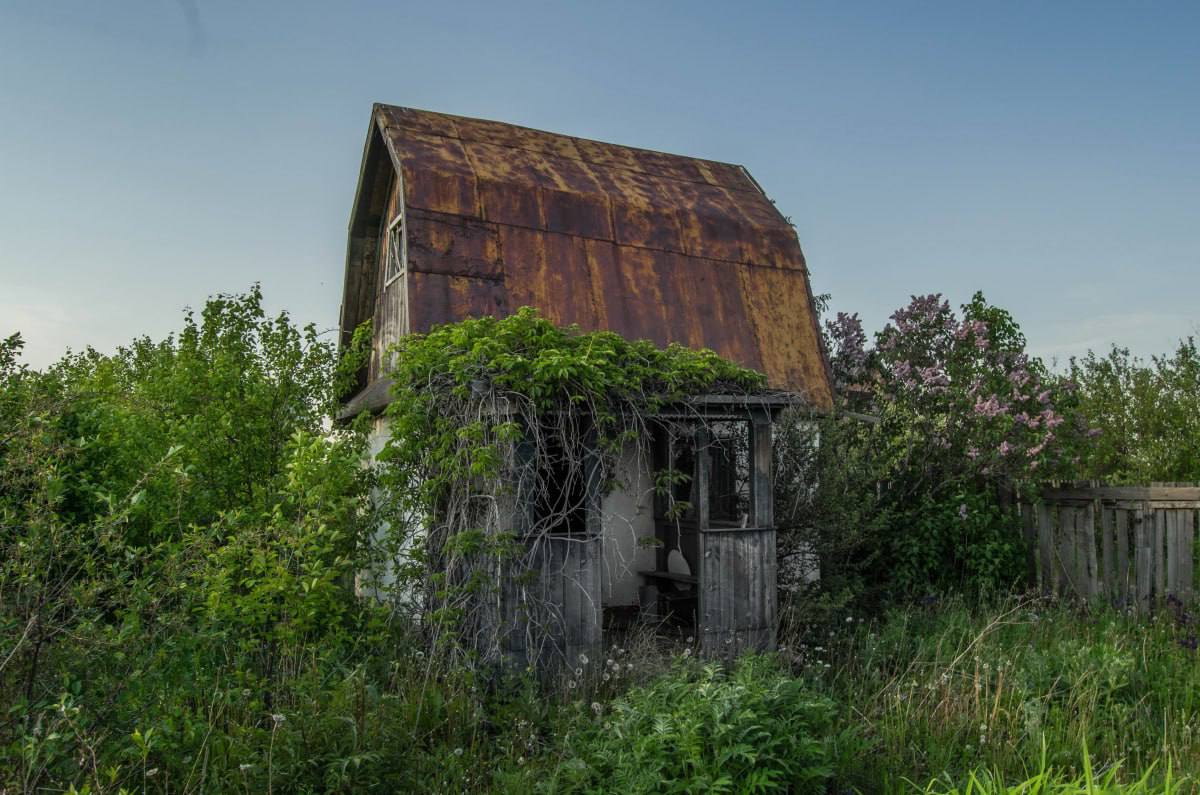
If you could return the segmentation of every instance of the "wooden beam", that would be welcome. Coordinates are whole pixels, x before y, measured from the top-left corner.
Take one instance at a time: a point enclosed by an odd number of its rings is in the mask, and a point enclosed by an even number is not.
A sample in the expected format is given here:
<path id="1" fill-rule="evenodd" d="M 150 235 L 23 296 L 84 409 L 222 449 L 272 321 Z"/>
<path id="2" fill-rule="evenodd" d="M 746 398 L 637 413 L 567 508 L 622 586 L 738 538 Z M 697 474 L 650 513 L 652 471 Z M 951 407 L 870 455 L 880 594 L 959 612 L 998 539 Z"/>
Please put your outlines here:
<path id="1" fill-rule="evenodd" d="M 1044 500 L 1053 501 L 1077 501 L 1086 502 L 1094 499 L 1107 500 L 1148 501 L 1154 502 L 1167 501 L 1192 502 L 1200 501 L 1200 486 L 1193 484 L 1174 486 L 1108 486 L 1086 487 L 1052 488 L 1043 489 L 1041 495 Z"/>

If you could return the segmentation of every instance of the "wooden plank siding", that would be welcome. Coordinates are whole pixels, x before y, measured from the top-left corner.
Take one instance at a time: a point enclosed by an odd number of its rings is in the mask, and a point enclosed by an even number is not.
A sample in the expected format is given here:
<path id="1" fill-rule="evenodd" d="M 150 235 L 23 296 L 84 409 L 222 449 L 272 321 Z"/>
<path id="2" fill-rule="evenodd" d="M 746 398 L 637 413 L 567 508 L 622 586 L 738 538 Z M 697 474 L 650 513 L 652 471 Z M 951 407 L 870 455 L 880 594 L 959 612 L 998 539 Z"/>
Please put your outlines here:
<path id="1" fill-rule="evenodd" d="M 1200 502 L 1200 488 L 1194 484 L 1155 484 L 1145 487 L 1079 486 L 1045 489 L 1039 502 L 1021 506 L 1023 528 L 1031 556 L 1036 559 L 1036 579 L 1040 592 L 1092 600 L 1106 600 L 1116 606 L 1146 612 L 1170 597 L 1189 602 L 1195 597 L 1195 543 Z"/>
<path id="2" fill-rule="evenodd" d="M 513 566 L 502 590 L 504 631 L 502 649 L 510 664 L 520 667 L 530 665 L 544 672 L 572 671 L 581 665 L 581 655 L 589 660 L 598 660 L 602 648 L 600 603 L 602 554 L 600 537 L 544 536 L 531 541 L 527 567 Z"/>
<path id="3" fill-rule="evenodd" d="M 697 621 L 702 655 L 729 659 L 747 650 L 774 649 L 777 613 L 777 568 L 772 489 L 771 485 L 772 445 L 771 414 L 763 408 L 750 412 L 751 514 L 748 527 L 710 527 L 707 496 L 711 465 L 708 450 L 709 431 L 702 429 L 697 434 L 697 512 L 699 523 L 700 586 Z"/>

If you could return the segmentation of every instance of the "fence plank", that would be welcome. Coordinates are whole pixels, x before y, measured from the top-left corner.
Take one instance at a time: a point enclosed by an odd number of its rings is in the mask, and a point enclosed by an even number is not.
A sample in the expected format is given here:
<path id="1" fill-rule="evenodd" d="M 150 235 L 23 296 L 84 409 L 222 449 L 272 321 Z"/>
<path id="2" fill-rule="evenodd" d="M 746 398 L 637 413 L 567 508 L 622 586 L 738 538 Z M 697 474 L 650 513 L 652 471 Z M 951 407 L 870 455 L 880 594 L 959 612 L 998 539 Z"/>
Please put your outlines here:
<path id="1" fill-rule="evenodd" d="M 1019 509 L 1021 514 L 1022 530 L 1026 548 L 1026 571 L 1027 581 L 1031 584 L 1036 584 L 1038 575 L 1037 561 L 1038 549 L 1038 539 L 1037 520 L 1033 505 L 1029 503 L 1021 503 Z"/>
<path id="2" fill-rule="evenodd" d="M 1111 601 L 1117 593 L 1117 585 L 1114 540 L 1116 526 L 1115 509 L 1103 507 L 1100 513 L 1100 527 L 1102 550 L 1102 566 L 1103 570 L 1102 593 Z"/>
<path id="3" fill-rule="evenodd" d="M 1088 589 L 1086 594 L 1088 598 L 1093 599 L 1102 593 L 1101 582 L 1097 558 L 1096 521 L 1095 502 L 1090 502 L 1084 507 L 1080 531 L 1080 542 L 1084 545 L 1083 556 L 1085 566 L 1086 564 Z"/>
<path id="4" fill-rule="evenodd" d="M 1167 583 L 1165 593 L 1178 597 L 1180 566 L 1178 550 L 1179 546 L 1179 518 L 1178 511 L 1174 509 L 1168 509 L 1164 512 L 1164 523 L 1166 542 L 1166 559 L 1165 563 Z"/>
<path id="5" fill-rule="evenodd" d="M 1076 507 L 1071 510 L 1073 514 L 1074 570 L 1075 595 L 1087 599 L 1091 591 L 1086 540 L 1086 510 L 1082 507 Z"/>
<path id="6" fill-rule="evenodd" d="M 1175 510 L 1176 518 L 1176 545 L 1175 549 L 1177 574 L 1176 583 L 1176 595 L 1185 602 L 1190 601 L 1193 595 L 1193 551 L 1195 511 L 1190 509 Z"/>
<path id="7" fill-rule="evenodd" d="M 1058 506 L 1056 534 L 1058 566 L 1058 592 L 1062 595 L 1067 596 L 1077 591 L 1077 583 L 1075 570 L 1074 519 L 1075 508 L 1068 506 Z"/>
<path id="8" fill-rule="evenodd" d="M 1038 505 L 1038 525 L 1040 576 L 1039 582 L 1042 593 L 1047 595 L 1053 593 L 1054 580 L 1053 575 L 1053 533 L 1051 511 L 1049 505 L 1043 502 Z"/>
<path id="9" fill-rule="evenodd" d="M 1136 551 L 1136 560 L 1137 604 L 1139 612 L 1147 613 L 1150 607 L 1152 592 L 1152 579 L 1153 565 L 1151 540 L 1153 535 L 1150 525 L 1152 514 L 1148 509 L 1136 509 L 1135 514 Z"/>
<path id="10" fill-rule="evenodd" d="M 1165 595 L 1166 573 L 1164 547 L 1165 549 L 1165 509 L 1155 509 L 1153 513 L 1153 532 L 1152 536 L 1154 567 L 1154 599 L 1161 599 Z"/>
<path id="11" fill-rule="evenodd" d="M 1114 539 L 1116 550 L 1117 585 L 1116 596 L 1118 606 L 1125 607 L 1134 603 L 1135 599 L 1131 591 L 1131 579 L 1129 569 L 1129 559 L 1130 539 L 1129 535 L 1131 512 L 1123 509 L 1114 509 Z"/>

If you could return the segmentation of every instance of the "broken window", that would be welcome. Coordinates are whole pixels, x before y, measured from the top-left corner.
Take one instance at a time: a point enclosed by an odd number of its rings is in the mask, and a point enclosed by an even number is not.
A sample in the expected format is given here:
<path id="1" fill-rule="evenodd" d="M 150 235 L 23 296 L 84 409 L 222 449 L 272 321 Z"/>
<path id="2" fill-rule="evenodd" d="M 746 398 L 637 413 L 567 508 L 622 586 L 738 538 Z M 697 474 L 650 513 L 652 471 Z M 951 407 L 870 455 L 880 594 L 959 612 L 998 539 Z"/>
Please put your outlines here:
<path id="1" fill-rule="evenodd" d="M 404 212 L 400 211 L 387 227 L 385 282 L 385 287 L 406 273 L 406 257 Z"/>
<path id="2" fill-rule="evenodd" d="M 710 466 L 708 489 L 709 525 L 713 527 L 754 527 L 752 484 L 753 475 L 751 441 L 751 423 L 742 421 L 717 421 L 708 426 L 709 435 L 708 450 Z"/>

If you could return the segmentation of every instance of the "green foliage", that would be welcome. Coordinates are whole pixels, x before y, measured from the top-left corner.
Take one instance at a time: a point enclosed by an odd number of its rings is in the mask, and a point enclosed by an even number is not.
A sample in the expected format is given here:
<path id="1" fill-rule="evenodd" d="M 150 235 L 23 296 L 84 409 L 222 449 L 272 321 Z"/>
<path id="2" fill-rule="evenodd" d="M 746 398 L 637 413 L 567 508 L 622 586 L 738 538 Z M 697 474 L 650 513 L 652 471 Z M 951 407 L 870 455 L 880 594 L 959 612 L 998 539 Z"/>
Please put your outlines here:
<path id="1" fill-rule="evenodd" d="M 1115 347 L 1103 358 L 1091 352 L 1083 358 L 1071 361 L 1069 375 L 1075 389 L 1075 411 L 1092 431 L 1087 443 L 1079 446 L 1078 478 L 1132 484 L 1156 481 L 1200 481 L 1200 427 L 1195 420 L 1200 414 L 1200 355 L 1193 337 L 1182 341 L 1172 355 L 1152 357 L 1148 363 L 1131 355 L 1128 349 Z"/>
<path id="2" fill-rule="evenodd" d="M 89 349 L 39 374 L 17 364 L 19 337 L 0 345 L 0 562 L 0 789 L 89 787 L 96 792 L 154 783 L 175 790 L 206 781 L 218 789 L 245 785 L 257 775 L 238 769 L 238 758 L 257 757 L 275 738 L 269 715 L 315 700 L 321 680 L 365 642 L 381 637 L 374 607 L 354 599 L 351 579 L 371 553 L 366 535 L 371 474 L 362 467 L 362 433 L 326 430 L 340 375 L 353 367 L 311 329 L 297 330 L 285 316 L 266 318 L 257 288 L 247 295 L 213 298 L 197 319 L 189 314 L 179 335 L 156 343 L 143 338 L 107 357 Z"/>
<path id="3" fill-rule="evenodd" d="M 854 786 L 865 792 L 912 792 L 911 781 L 968 782 L 971 773 L 997 781 L 1020 782 L 1044 773 L 1042 784 L 1072 781 L 1088 772 L 1080 763 L 1085 747 L 1098 780 L 1120 764 L 1115 780 L 1128 785 L 1149 771 L 1147 792 L 1159 792 L 1169 768 L 1179 774 L 1200 770 L 1200 659 L 1195 650 L 1195 620 L 1182 609 L 1146 622 L 1113 610 L 1083 611 L 1048 600 L 1012 599 L 970 608 L 960 599 L 889 611 L 881 620 L 843 622 L 831 632 L 824 627 L 783 639 L 797 671 L 815 681 L 815 690 L 841 704 L 873 746 L 856 767 L 843 772 L 838 786 Z M 1180 792 L 1195 792 L 1200 783 L 1189 779 Z"/>
<path id="4" fill-rule="evenodd" d="M 781 656 L 747 659 L 729 670 L 681 659 L 667 672 L 620 655 L 564 693 L 547 692 L 528 679 L 493 681 L 469 667 L 431 663 L 428 624 L 415 628 L 387 605 L 357 598 L 354 580 L 396 550 L 395 539 L 375 537 L 379 519 L 447 518 L 464 494 L 505 494 L 490 483 L 531 430 L 560 464 L 583 415 L 598 420 L 597 447 L 608 455 L 642 430 L 641 414 L 699 392 L 744 392 L 761 387 L 761 378 L 712 356 L 555 328 L 527 310 L 505 321 L 473 321 L 406 341 L 399 352 L 396 421 L 418 441 L 393 440 L 387 479 L 363 466 L 364 429 L 332 426 L 330 413 L 362 359 L 365 330 L 345 354 L 283 316 L 268 318 L 255 291 L 215 299 L 166 341 L 139 340 L 109 356 L 86 350 L 40 373 L 21 365 L 19 335 L 0 341 L 0 790 L 15 792 L 530 792 L 535 791 L 898 792 L 959 790 L 1041 792 L 1167 792 L 1166 772 L 1200 770 L 1200 674 L 1194 618 L 1179 605 L 1145 624 L 1113 612 L 1086 613 L 1036 601 L 977 608 L 933 604 L 890 612 L 880 623 L 842 622 L 785 638 Z M 898 592 L 967 581 L 1001 589 L 1015 564 L 995 485 L 1020 473 L 1002 461 L 962 464 L 933 444 L 942 404 L 921 393 L 877 424 L 805 417 L 782 429 L 781 479 L 791 497 L 776 513 L 792 529 L 820 523 L 825 610 L 835 611 L 882 576 Z M 1176 403 L 1133 401 L 1126 444 L 1097 456 L 1107 471 L 1135 473 L 1141 456 L 1174 455 L 1146 435 L 1189 432 L 1173 406 L 1187 406 L 1191 352 L 1182 351 L 1161 370 Z M 470 514 L 438 555 L 502 558 L 513 540 Z M 1082 414 L 1108 427 L 1100 399 L 1108 382 L 1083 372 L 1076 395 Z M 995 328 L 1000 349 L 1019 345 L 1003 316 L 981 305 L 970 311 Z M 957 426 L 971 440 L 1004 430 L 989 416 Z M 656 485 L 667 490 L 679 473 L 661 472 Z M 379 506 L 371 491 L 406 498 Z M 1173 791 L 1195 791 L 1194 781 L 1180 778 Z"/>
<path id="5" fill-rule="evenodd" d="M 963 488 L 957 492 L 931 497 L 916 505 L 896 508 L 896 525 L 905 528 L 905 534 L 888 545 L 892 582 L 902 592 L 912 594 L 927 592 L 933 583 L 942 589 L 980 594 L 999 593 L 1009 589 L 1022 571 L 1024 563 L 1025 545 L 1020 532 L 1019 516 L 1003 507 L 985 491 Z"/>
<path id="6" fill-rule="evenodd" d="M 696 351 L 674 344 L 660 350 L 648 341 L 629 341 L 611 332 L 582 332 L 576 327 L 559 328 L 528 307 L 505 319 L 479 318 L 442 326 L 424 334 L 405 335 L 393 348 L 393 400 L 388 409 L 393 435 L 384 456 L 408 488 L 398 490 L 425 513 L 437 513 L 439 501 L 461 482 L 497 475 L 503 459 L 503 446 L 517 441 L 528 427 L 581 405 L 596 428 L 598 447 L 608 450 L 630 436 L 636 416 L 705 392 L 745 392 L 765 384 L 761 374 L 738 367 L 708 350 Z M 481 420 L 471 409 L 496 400 L 504 402 L 506 411 Z M 575 446 L 580 438 L 561 440 Z"/>
<path id="7" fill-rule="evenodd" d="M 671 672 L 605 706 L 597 703 L 591 713 L 582 715 L 563 738 L 562 759 L 538 788 L 544 792 L 723 793 L 821 792 L 834 773 L 833 703 L 811 693 L 803 681 L 792 677 L 767 658 L 745 658 L 730 672 L 715 664 L 702 665 L 680 662 Z"/>
<path id="8" fill-rule="evenodd" d="M 1026 341 L 1013 317 L 977 294 L 956 314 L 940 296 L 914 297 L 869 344 L 858 317 L 841 314 L 826 324 L 826 340 L 838 393 L 838 416 L 823 419 L 795 416 L 777 436 L 777 515 L 781 522 L 781 547 L 786 553 L 819 557 L 822 579 L 803 588 L 827 606 L 883 602 L 960 589 L 981 593 L 1006 589 L 1022 580 L 1021 539 L 1011 510 L 1016 492 L 1033 490 L 1042 479 L 1070 474 L 1086 428 L 1062 409 L 1071 402 L 1070 391 L 1025 351 Z"/>

